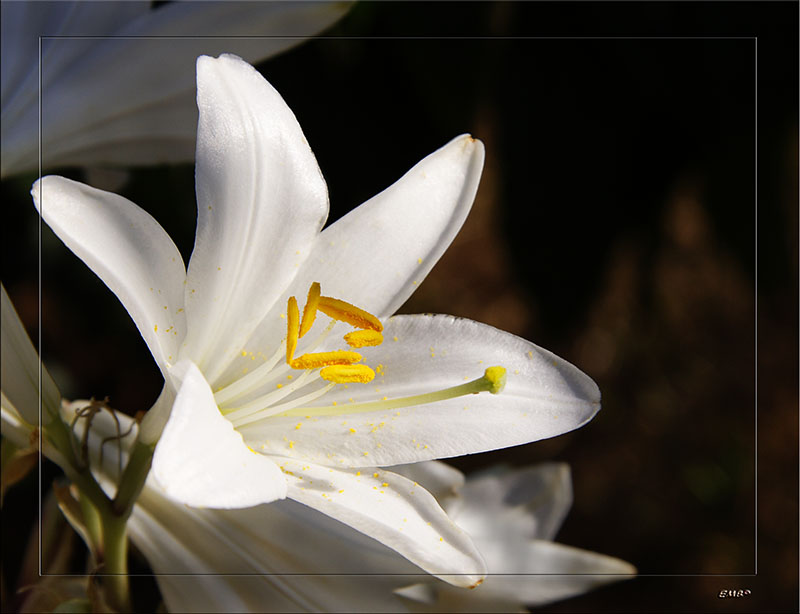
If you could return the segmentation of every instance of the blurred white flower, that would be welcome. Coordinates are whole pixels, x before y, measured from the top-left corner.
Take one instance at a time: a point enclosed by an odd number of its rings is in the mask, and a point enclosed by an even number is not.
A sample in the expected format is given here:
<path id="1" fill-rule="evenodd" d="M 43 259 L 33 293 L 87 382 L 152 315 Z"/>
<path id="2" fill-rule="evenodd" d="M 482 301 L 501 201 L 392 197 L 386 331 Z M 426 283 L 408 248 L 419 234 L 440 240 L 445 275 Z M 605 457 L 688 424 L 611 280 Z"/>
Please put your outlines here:
<path id="1" fill-rule="evenodd" d="M 44 168 L 66 165 L 105 166 L 192 161 L 194 154 L 197 117 L 193 103 L 194 91 L 193 66 L 198 55 L 233 51 L 253 63 L 277 54 L 330 26 L 350 8 L 351 2 L 182 2 L 169 2 L 156 7 L 149 1 L 104 2 L 35 2 L 2 2 L 1 68 L 2 136 L 0 175 L 38 169 L 39 139 L 39 95 L 41 87 L 41 153 Z"/>
<path id="2" fill-rule="evenodd" d="M 406 585 L 394 592 L 418 603 L 414 611 L 460 612 L 519 611 L 579 595 L 601 585 L 633 577 L 637 570 L 628 563 L 616 558 L 552 542 L 572 505 L 572 490 L 569 466 L 563 463 L 547 463 L 518 469 L 496 468 L 467 478 L 463 486 L 452 492 L 433 491 L 451 518 L 470 535 L 486 562 L 489 573 L 483 583 L 471 591 L 459 590 L 447 584 L 430 579 L 426 582 Z"/>
<path id="3" fill-rule="evenodd" d="M 199 118 L 196 178 L 199 223 L 188 272 L 173 241 L 149 214 L 122 197 L 53 175 L 35 183 L 32 193 L 37 207 L 56 234 L 116 293 L 135 322 L 167 381 L 163 395 L 141 424 L 144 442 L 157 442 L 152 473 L 170 498 L 196 507 L 245 508 L 289 496 L 383 542 L 429 572 L 467 586 L 479 582 L 486 568 L 470 540 L 443 512 L 434 498 L 416 483 L 381 467 L 486 451 L 552 437 L 583 425 L 599 410 L 600 393 L 592 380 L 573 366 L 525 340 L 475 322 L 443 316 L 397 316 L 383 323 L 412 293 L 451 242 L 471 207 L 483 163 L 483 145 L 469 136 L 459 137 L 412 168 L 401 180 L 320 233 L 328 211 L 326 184 L 296 119 L 277 92 L 253 68 L 236 56 L 202 57 L 197 61 Z M 378 373 L 358 362 L 362 355 L 338 350 L 343 334 L 341 319 L 373 335 L 365 354 Z M 301 338 L 318 310 L 334 318 L 324 332 Z M 310 289 L 301 321 L 294 296 Z"/>

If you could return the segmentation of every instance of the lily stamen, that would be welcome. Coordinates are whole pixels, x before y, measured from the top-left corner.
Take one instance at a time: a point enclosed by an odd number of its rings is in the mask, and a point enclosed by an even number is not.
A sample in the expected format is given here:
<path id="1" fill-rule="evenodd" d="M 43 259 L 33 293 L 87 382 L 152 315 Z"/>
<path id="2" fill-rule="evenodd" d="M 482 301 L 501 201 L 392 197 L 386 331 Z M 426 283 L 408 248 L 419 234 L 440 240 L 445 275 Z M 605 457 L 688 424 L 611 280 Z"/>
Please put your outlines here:
<path id="1" fill-rule="evenodd" d="M 368 329 L 350 332 L 344 335 L 344 339 L 349 346 L 354 348 L 358 348 L 370 346 L 379 346 L 383 341 L 383 337 L 381 333 L 375 330 Z"/>
<path id="2" fill-rule="evenodd" d="M 304 307 L 299 332 L 299 337 L 302 338 L 310 329 L 312 327 L 316 317 L 316 312 L 319 304 L 321 288 L 319 282 L 313 282 L 309 290 L 306 303 Z"/>
<path id="3" fill-rule="evenodd" d="M 288 299 L 287 310 L 287 330 L 286 353 L 286 360 L 287 364 L 291 364 L 298 341 L 300 325 L 299 320 L 299 313 L 296 298 L 293 296 Z"/>
<path id="4" fill-rule="evenodd" d="M 320 372 L 320 377 L 328 381 L 336 383 L 368 383 L 375 377 L 375 373 L 369 366 L 365 365 L 349 364 L 351 365 L 338 365 L 325 367 Z"/>
<path id="5" fill-rule="evenodd" d="M 330 297 L 322 296 L 319 299 L 318 309 L 333 319 L 345 322 L 357 328 L 364 329 L 371 329 L 380 332 L 383 330 L 383 325 L 374 315 L 351 304 L 341 300 Z"/>
<path id="6" fill-rule="evenodd" d="M 313 369 L 325 367 L 320 374 L 323 379 L 336 383 L 369 383 L 375 376 L 375 372 L 365 365 L 357 366 L 352 364 L 361 361 L 362 356 L 355 352 L 338 350 L 330 352 L 306 353 L 295 359 L 294 355 L 299 339 L 309 331 L 315 321 L 317 310 L 321 311 L 336 321 L 344 322 L 362 330 L 347 333 L 344 337 L 349 346 L 356 348 L 381 345 L 383 338 L 381 334 L 383 326 L 376 316 L 345 301 L 321 295 L 321 287 L 317 281 L 310 286 L 301 321 L 295 296 L 289 298 L 287 304 L 287 322 L 286 363 L 293 369 Z"/>
<path id="7" fill-rule="evenodd" d="M 350 365 L 362 360 L 362 355 L 356 352 L 340 350 L 335 351 L 315 353 L 306 353 L 297 358 L 292 360 L 290 364 L 293 369 L 303 370 L 308 369 L 313 369 L 335 365 Z"/>

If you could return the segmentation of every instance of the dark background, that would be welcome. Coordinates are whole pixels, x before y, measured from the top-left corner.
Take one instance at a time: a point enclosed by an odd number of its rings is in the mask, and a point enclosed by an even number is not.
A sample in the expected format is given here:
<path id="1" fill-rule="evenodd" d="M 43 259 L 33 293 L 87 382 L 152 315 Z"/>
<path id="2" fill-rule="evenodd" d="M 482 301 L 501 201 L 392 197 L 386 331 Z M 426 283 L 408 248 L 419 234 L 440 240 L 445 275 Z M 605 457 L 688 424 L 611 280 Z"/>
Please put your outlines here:
<path id="1" fill-rule="evenodd" d="M 796 611 L 798 606 L 797 453 L 798 4 L 789 2 L 581 2 L 477 3 L 361 3 L 325 36 L 258 66 L 295 112 L 330 187 L 331 222 L 393 182 L 413 164 L 457 135 L 468 131 L 487 145 L 486 168 L 472 215 L 449 251 L 401 312 L 444 312 L 486 322 L 534 341 L 577 365 L 596 380 L 603 394 L 603 410 L 584 428 L 553 440 L 451 461 L 466 472 L 502 462 L 520 466 L 553 459 L 571 464 L 575 493 L 574 506 L 558 538 L 561 542 L 629 560 L 642 576 L 541 610 L 556 612 Z M 110 395 L 113 406 L 130 413 L 148 408 L 160 390 L 161 378 L 131 321 L 107 289 L 44 228 L 42 242 L 42 355 L 66 398 Z M 37 219 L 27 193 L 35 176 L 3 181 L 3 206 L 3 281 L 32 335 L 38 334 Z M 118 191 L 152 213 L 172 235 L 188 262 L 194 235 L 193 165 L 137 169 Z M 4 508 L 30 503 L 25 523 L 34 521 L 37 486 L 34 479 L 8 494 Z M 749 597 L 719 600 L 720 589 L 751 589 Z M 24 534 L 3 518 L 4 542 Z M 18 555 L 19 549 L 3 548 L 4 572 Z M 61 174 L 87 180 L 79 169 L 58 169 Z"/>

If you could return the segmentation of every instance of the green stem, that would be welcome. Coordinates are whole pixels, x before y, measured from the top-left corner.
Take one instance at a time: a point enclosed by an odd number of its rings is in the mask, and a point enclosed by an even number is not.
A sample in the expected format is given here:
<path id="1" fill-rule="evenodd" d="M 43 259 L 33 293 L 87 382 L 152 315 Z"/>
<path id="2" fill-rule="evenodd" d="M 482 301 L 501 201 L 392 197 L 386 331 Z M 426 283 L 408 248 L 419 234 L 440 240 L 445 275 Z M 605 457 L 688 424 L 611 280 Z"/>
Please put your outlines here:
<path id="1" fill-rule="evenodd" d="M 130 597 L 129 579 L 127 573 L 127 555 L 128 545 L 126 531 L 126 518 L 114 515 L 101 515 L 104 545 L 103 560 L 103 582 L 108 603 L 116 612 L 132 612 Z"/>
<path id="2" fill-rule="evenodd" d="M 63 467 L 68 477 L 80 491 L 87 527 L 96 543 L 99 564 L 103 564 L 104 586 L 108 604 L 115 610 L 121 612 L 131 611 L 130 589 L 127 571 L 127 556 L 128 548 L 126 524 L 145 482 L 150 469 L 155 445 L 148 445 L 137 441 L 126 465 L 113 501 L 104 492 L 92 474 L 88 465 L 77 458 L 74 449 L 71 429 L 60 419 L 47 424 L 46 433 L 51 442 L 68 460 L 69 467 Z"/>
<path id="3" fill-rule="evenodd" d="M 121 478 L 119 487 L 113 503 L 113 508 L 116 513 L 127 519 L 132 512 L 135 503 L 144 485 L 151 466 L 155 445 L 144 444 L 137 440 Z"/>

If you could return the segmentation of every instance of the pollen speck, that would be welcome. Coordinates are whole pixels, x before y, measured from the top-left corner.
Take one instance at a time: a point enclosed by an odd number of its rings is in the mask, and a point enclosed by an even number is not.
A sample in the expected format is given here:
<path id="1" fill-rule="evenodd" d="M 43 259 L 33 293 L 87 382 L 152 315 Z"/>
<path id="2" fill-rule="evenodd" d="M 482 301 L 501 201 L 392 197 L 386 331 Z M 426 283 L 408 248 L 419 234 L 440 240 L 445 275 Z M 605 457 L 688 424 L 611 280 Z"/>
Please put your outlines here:
<path id="1" fill-rule="evenodd" d="M 157 332 L 158 331 L 158 327 L 156 324 L 154 327 L 154 332 Z"/>
<path id="2" fill-rule="evenodd" d="M 283 387 L 283 384 L 279 383 L 277 383 L 275 387 L 279 389 Z"/>
<path id="3" fill-rule="evenodd" d="M 373 473 L 373 477 L 376 478 L 380 477 L 378 472 L 374 472 L 376 473 Z"/>
<path id="4" fill-rule="evenodd" d="M 368 456 L 369 453 L 366 451 L 364 451 L 363 454 L 364 456 Z"/>
<path id="5" fill-rule="evenodd" d="M 294 448 L 294 446 L 295 442 L 291 440 L 289 442 L 289 447 L 290 449 Z"/>
<path id="6" fill-rule="evenodd" d="M 301 428 L 302 424 L 302 422 L 300 422 L 295 426 L 295 430 L 299 430 Z"/>
<path id="7" fill-rule="evenodd" d="M 394 336 L 393 339 L 393 341 L 397 342 L 399 340 L 398 337 L 399 336 Z"/>
<path id="8" fill-rule="evenodd" d="M 356 429 L 352 428 L 350 428 L 349 431 L 351 433 L 355 433 L 357 432 Z"/>
<path id="9" fill-rule="evenodd" d="M 422 259 L 420 258 L 418 258 L 417 261 L 418 264 L 422 264 Z"/>

